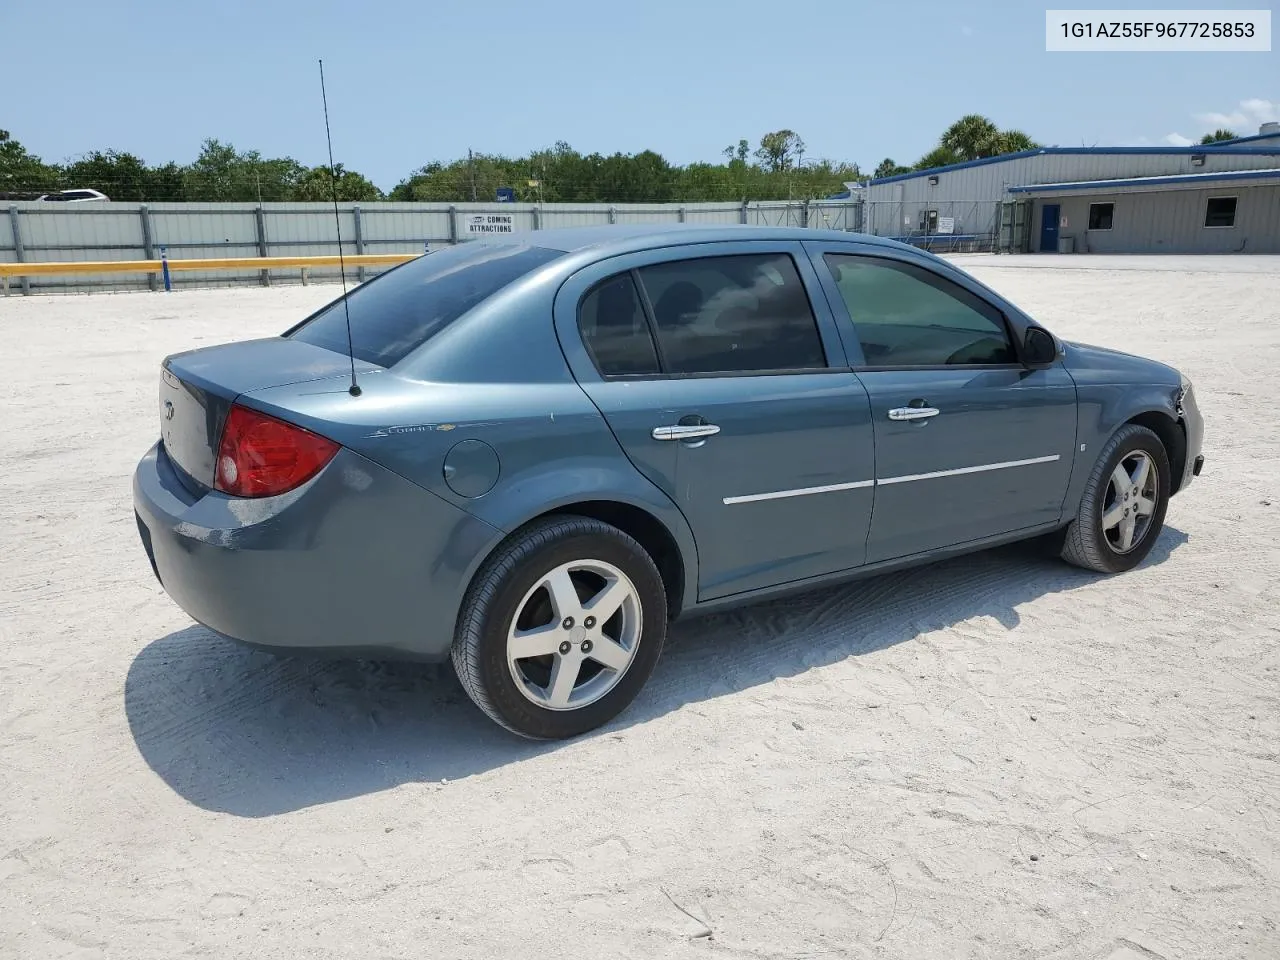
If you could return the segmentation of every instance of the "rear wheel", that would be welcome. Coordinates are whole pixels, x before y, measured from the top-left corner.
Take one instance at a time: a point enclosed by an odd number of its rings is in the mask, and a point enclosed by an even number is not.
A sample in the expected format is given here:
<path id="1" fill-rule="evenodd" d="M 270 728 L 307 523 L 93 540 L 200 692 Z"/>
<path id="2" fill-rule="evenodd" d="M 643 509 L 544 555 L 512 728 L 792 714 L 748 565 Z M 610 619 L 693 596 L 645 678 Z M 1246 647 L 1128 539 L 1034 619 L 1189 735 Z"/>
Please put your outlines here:
<path id="1" fill-rule="evenodd" d="M 538 521 L 509 538 L 477 574 L 464 602 L 451 654 L 458 676 L 471 699 L 491 718 L 513 732 L 536 740 L 573 737 L 606 723 L 629 705 L 651 674 L 661 652 L 667 627 L 665 590 L 656 566 L 640 544 L 619 529 L 591 518 L 560 516 Z"/>
<path id="2" fill-rule="evenodd" d="M 1171 472 L 1167 454 L 1158 436 L 1148 428 L 1131 424 L 1121 428 L 1105 446 L 1087 483 L 1077 517 L 1067 529 L 1061 556 L 1072 564 L 1103 573 L 1120 573 L 1136 567 L 1149 553 L 1161 531 L 1169 499 Z"/>

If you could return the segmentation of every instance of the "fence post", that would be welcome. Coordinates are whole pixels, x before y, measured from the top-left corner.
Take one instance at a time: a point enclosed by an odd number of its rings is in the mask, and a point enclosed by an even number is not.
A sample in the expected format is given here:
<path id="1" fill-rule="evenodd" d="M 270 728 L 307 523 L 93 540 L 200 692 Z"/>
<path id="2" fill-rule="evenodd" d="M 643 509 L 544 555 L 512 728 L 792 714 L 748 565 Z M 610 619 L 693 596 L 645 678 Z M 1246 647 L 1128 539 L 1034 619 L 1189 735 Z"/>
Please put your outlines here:
<path id="1" fill-rule="evenodd" d="M 171 292 L 171 276 L 168 263 L 166 247 L 162 245 L 160 249 L 162 273 L 165 292 Z"/>
<path id="2" fill-rule="evenodd" d="M 263 206 L 260 204 L 255 207 L 255 219 L 259 256 L 265 258 L 269 255 L 265 225 L 265 215 Z M 260 270 L 260 282 L 262 286 L 270 286 L 270 279 L 269 270 Z"/>
<path id="3" fill-rule="evenodd" d="M 139 208 L 139 214 L 142 232 L 144 253 L 144 258 L 148 260 L 155 259 L 153 240 L 153 229 L 148 205 L 142 204 Z M 153 292 L 157 291 L 158 281 L 157 274 L 152 272 L 148 274 L 148 288 Z"/>
<path id="4" fill-rule="evenodd" d="M 740 223 L 746 225 L 749 221 L 748 214 L 749 200 L 744 199 L 741 206 Z"/>
<path id="5" fill-rule="evenodd" d="M 804 229 L 809 227 L 809 217 L 810 201 L 806 199 L 802 202 L 801 209 L 801 225 Z"/>
<path id="6" fill-rule="evenodd" d="M 456 207 L 451 204 L 448 209 L 449 231 L 449 242 L 455 245 L 458 241 L 457 236 Z"/>
<path id="7" fill-rule="evenodd" d="M 686 223 L 686 209 L 683 205 L 678 208 L 678 223 Z"/>
<path id="8" fill-rule="evenodd" d="M 536 207 L 532 210 L 533 228 L 535 230 L 541 229 L 541 207 Z"/>
<path id="9" fill-rule="evenodd" d="M 19 211 L 15 203 L 9 205 L 9 215 L 14 242 L 15 260 L 20 263 L 25 261 L 25 251 L 21 236 Z M 23 295 L 30 295 L 30 278 L 24 275 L 20 279 Z"/>
<path id="10" fill-rule="evenodd" d="M 615 225 L 617 221 L 616 216 L 617 212 L 616 207 L 611 205 L 608 211 L 608 223 L 611 225 Z"/>
<path id="11" fill-rule="evenodd" d="M 352 209 L 354 220 L 354 238 L 356 254 L 361 256 L 364 252 L 364 246 L 362 230 L 361 208 L 358 204 L 354 204 Z M 365 267 L 359 266 L 357 270 L 357 282 L 362 283 L 365 278 Z"/>

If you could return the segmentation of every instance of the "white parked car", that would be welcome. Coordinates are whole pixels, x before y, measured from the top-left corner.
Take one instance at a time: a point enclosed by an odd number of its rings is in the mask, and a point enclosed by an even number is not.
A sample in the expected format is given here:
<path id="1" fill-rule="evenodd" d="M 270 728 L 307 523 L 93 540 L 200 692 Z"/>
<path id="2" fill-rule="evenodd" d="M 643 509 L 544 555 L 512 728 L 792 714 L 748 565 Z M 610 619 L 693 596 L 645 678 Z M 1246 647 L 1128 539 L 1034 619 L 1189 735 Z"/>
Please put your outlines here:
<path id="1" fill-rule="evenodd" d="M 109 197 L 101 192 L 93 189 L 78 189 L 64 190 L 57 193 L 44 195 L 37 199 L 41 201 L 79 202 L 94 201 L 109 201 Z"/>

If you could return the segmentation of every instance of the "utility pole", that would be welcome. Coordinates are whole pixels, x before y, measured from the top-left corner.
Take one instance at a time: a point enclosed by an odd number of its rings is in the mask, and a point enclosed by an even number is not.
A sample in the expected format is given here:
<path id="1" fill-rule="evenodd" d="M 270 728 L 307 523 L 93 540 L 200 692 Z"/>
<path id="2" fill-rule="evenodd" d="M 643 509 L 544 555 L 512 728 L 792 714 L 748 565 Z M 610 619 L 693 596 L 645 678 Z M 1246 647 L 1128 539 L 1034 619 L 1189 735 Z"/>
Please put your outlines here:
<path id="1" fill-rule="evenodd" d="M 472 149 L 468 148 L 468 161 L 470 173 L 471 185 L 471 200 L 473 203 L 477 201 L 477 193 L 475 177 L 475 172 Z"/>

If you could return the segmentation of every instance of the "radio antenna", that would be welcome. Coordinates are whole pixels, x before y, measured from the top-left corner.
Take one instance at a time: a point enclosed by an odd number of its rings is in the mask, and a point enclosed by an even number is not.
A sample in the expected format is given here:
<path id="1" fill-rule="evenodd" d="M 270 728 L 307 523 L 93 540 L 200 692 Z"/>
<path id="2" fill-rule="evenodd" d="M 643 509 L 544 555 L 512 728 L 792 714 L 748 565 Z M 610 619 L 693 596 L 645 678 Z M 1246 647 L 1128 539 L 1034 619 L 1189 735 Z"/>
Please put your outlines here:
<path id="1" fill-rule="evenodd" d="M 336 180 L 336 171 L 334 163 L 322 58 L 319 62 L 320 79 L 331 180 L 331 191 L 338 242 L 341 281 L 343 294 L 342 299 L 345 316 L 349 355 L 351 382 L 347 392 L 353 397 L 359 397 L 362 391 L 357 382 L 351 325 L 345 276 L 345 265 L 343 256 L 339 207 Z"/>

